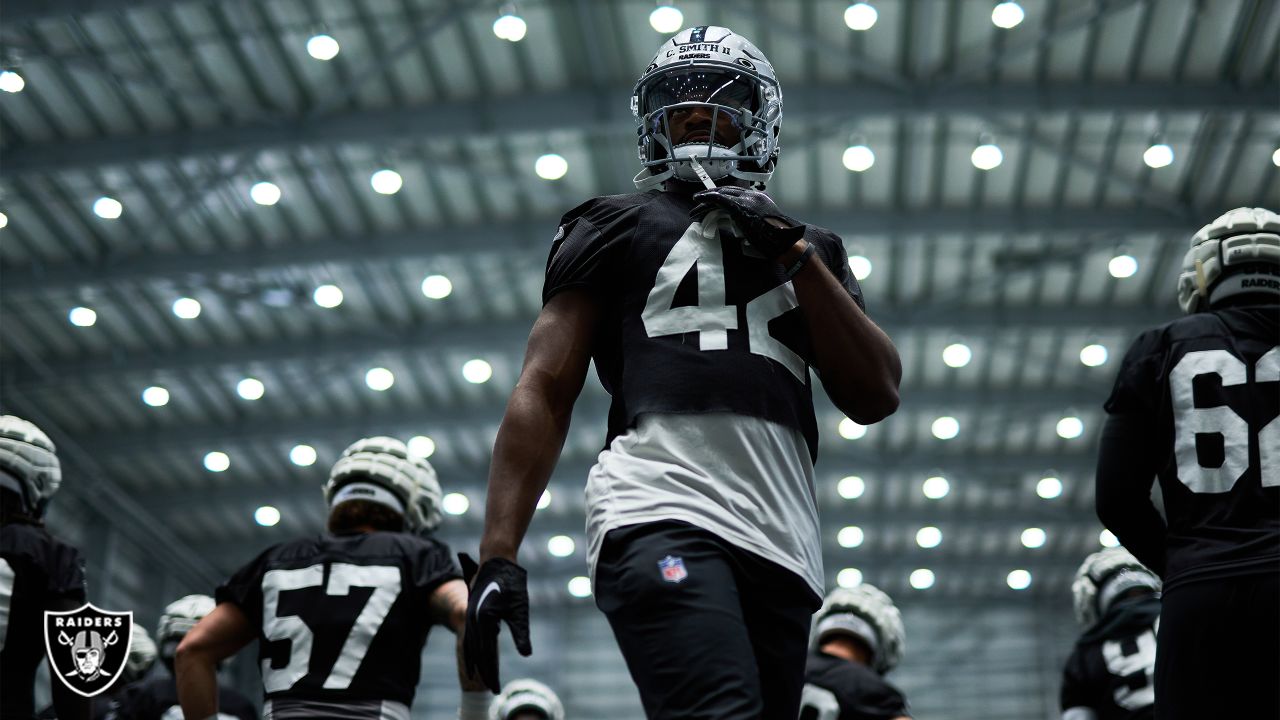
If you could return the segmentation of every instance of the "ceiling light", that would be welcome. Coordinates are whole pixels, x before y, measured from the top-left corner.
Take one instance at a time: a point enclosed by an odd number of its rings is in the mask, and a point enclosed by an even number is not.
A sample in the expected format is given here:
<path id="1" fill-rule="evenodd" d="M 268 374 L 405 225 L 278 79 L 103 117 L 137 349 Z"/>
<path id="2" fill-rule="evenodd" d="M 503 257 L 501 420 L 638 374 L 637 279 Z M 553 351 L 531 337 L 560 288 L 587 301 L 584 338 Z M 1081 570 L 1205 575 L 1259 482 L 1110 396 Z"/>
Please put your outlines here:
<path id="1" fill-rule="evenodd" d="M 281 191 L 279 187 L 273 183 L 265 181 L 254 184 L 250 189 L 250 197 L 256 204 L 267 206 L 275 205 L 281 199 Z"/>
<path id="2" fill-rule="evenodd" d="M 1053 477 L 1046 477 L 1039 480 L 1036 486 L 1036 492 L 1038 496 L 1044 499 L 1053 499 L 1059 497 L 1063 490 L 1063 485 L 1059 478 Z"/>
<path id="3" fill-rule="evenodd" d="M 1001 2 L 994 7 L 992 11 L 991 17 L 993 24 L 1002 29 L 1010 29 L 1020 24 L 1025 19 L 1025 13 L 1022 7 L 1016 2 Z"/>
<path id="4" fill-rule="evenodd" d="M 451 282 L 445 275 L 429 275 L 423 281 L 421 287 L 421 291 L 427 298 L 434 299 L 442 299 L 451 294 L 453 287 Z"/>
<path id="5" fill-rule="evenodd" d="M 184 297 L 175 300 L 172 306 L 172 311 L 174 315 L 182 319 L 194 319 L 200 315 L 201 309 L 201 305 L 196 299 Z"/>
<path id="6" fill-rule="evenodd" d="M 971 162 L 976 168 L 986 171 L 991 170 L 1001 165 L 1003 158 L 1003 154 L 999 147 L 994 144 L 988 143 L 977 146 L 972 152 L 971 157 Z"/>
<path id="7" fill-rule="evenodd" d="M 922 485 L 922 491 L 925 496 L 930 499 L 940 499 L 946 496 L 949 492 L 950 488 L 948 480 L 944 477 L 939 476 L 935 476 L 926 479 Z"/>
<path id="8" fill-rule="evenodd" d="M 1108 529 L 1101 530 L 1099 537 L 1099 541 L 1102 546 L 1111 548 L 1118 547 L 1120 543 L 1117 537 Z"/>
<path id="9" fill-rule="evenodd" d="M 930 526 L 926 526 L 917 531 L 916 538 L 917 544 L 922 548 L 933 548 L 938 546 L 942 540 L 942 532 L 936 527 Z"/>
<path id="10" fill-rule="evenodd" d="M 403 182 L 403 178 L 398 172 L 388 169 L 383 169 L 371 174 L 370 183 L 374 191 L 380 194 L 389 195 L 395 194 L 402 188 Z"/>
<path id="11" fill-rule="evenodd" d="M 548 552 L 555 557 L 569 557 L 574 553 L 576 546 L 575 540 L 567 535 L 557 535 L 550 538 L 547 545 Z"/>
<path id="12" fill-rule="evenodd" d="M 343 301 L 344 295 L 340 288 L 335 285 L 329 284 L 317 286 L 313 294 L 313 300 L 318 306 L 329 309 L 339 306 Z"/>
<path id="13" fill-rule="evenodd" d="M 95 325 L 97 318 L 97 313 L 88 307 L 78 306 L 71 309 L 68 314 L 68 318 L 71 324 L 80 327 L 89 327 Z"/>
<path id="14" fill-rule="evenodd" d="M 492 377 L 492 369 L 489 363 L 482 359 L 473 359 L 468 361 L 463 365 L 462 372 L 464 379 L 473 384 L 479 384 L 487 382 Z"/>
<path id="15" fill-rule="evenodd" d="M 972 356 L 972 352 L 968 346 L 962 343 L 954 343 L 945 347 L 942 355 L 944 363 L 948 366 L 954 368 L 958 368 L 966 366 L 970 361 Z"/>
<path id="16" fill-rule="evenodd" d="M 1024 569 L 1017 569 L 1010 572 L 1007 577 L 1006 582 L 1011 589 L 1018 590 L 1026 590 L 1031 584 L 1032 577 L 1030 572 Z"/>
<path id="17" fill-rule="evenodd" d="M 861 497 L 865 490 L 865 484 L 862 478 L 857 476 L 847 476 L 838 481 L 837 488 L 837 492 L 842 498 L 851 500 Z"/>
<path id="18" fill-rule="evenodd" d="M 1079 418 L 1072 416 L 1068 416 L 1060 419 L 1056 426 L 1057 434 L 1064 439 L 1073 439 L 1079 437 L 1083 432 L 1083 423 Z"/>
<path id="19" fill-rule="evenodd" d="M 549 489 L 544 489 L 536 505 L 536 509 L 545 509 L 551 505 L 552 495 Z"/>
<path id="20" fill-rule="evenodd" d="M 663 34 L 669 34 L 677 32 L 683 25 L 683 13 L 672 5 L 662 5 L 653 10 L 649 16 L 650 25 L 656 31 Z"/>
<path id="21" fill-rule="evenodd" d="M 1144 151 L 1143 156 L 1144 163 L 1151 168 L 1156 169 L 1166 167 L 1172 164 L 1174 160 L 1174 153 L 1172 149 L 1169 145 L 1162 143 L 1153 144 Z"/>
<path id="22" fill-rule="evenodd" d="M 848 440 L 856 440 L 864 437 L 867 431 L 866 426 L 860 424 L 846 417 L 839 422 L 838 427 L 838 432 L 840 436 Z"/>
<path id="23" fill-rule="evenodd" d="M 513 42 L 517 42 L 523 39 L 527 33 L 527 25 L 523 18 L 515 14 L 507 13 L 499 17 L 492 26 L 494 34 L 499 38 Z"/>
<path id="24" fill-rule="evenodd" d="M 878 13 L 874 7 L 864 1 L 849 5 L 844 12 L 844 23 L 851 29 L 857 31 L 865 31 L 874 26 L 878 18 Z"/>
<path id="25" fill-rule="evenodd" d="M 875 159 L 874 153 L 867 145 L 856 145 L 850 146 L 843 152 L 842 159 L 842 163 L 845 168 L 853 172 L 863 172 L 869 169 L 874 165 Z"/>
<path id="26" fill-rule="evenodd" d="M 380 392 L 385 391 L 394 385 L 394 374 L 388 369 L 380 367 L 376 367 L 367 371 L 365 378 L 366 385 L 371 389 Z"/>
<path id="27" fill-rule="evenodd" d="M 1036 527 L 1026 528 L 1021 534 L 1020 539 L 1024 547 L 1033 549 L 1041 547 L 1045 544 L 1047 537 L 1046 532 L 1041 528 Z"/>
<path id="28" fill-rule="evenodd" d="M 304 444 L 298 444 L 293 447 L 289 454 L 290 461 L 294 464 L 301 467 L 307 467 L 313 465 L 317 459 L 317 453 L 314 447 Z"/>
<path id="29" fill-rule="evenodd" d="M 25 86 L 25 80 L 17 72 L 5 70 L 7 71 L 0 71 L 0 90 L 11 93 L 21 92 Z"/>
<path id="30" fill-rule="evenodd" d="M 442 510 L 446 513 L 452 515 L 461 515 L 467 512 L 470 506 L 470 502 L 466 495 L 457 492 L 444 495 L 441 501 Z"/>
<path id="31" fill-rule="evenodd" d="M 110 197 L 103 196 L 94 201 L 93 212 L 101 218 L 106 219 L 117 219 L 122 215 L 123 207 L 119 201 Z"/>
<path id="32" fill-rule="evenodd" d="M 432 456 L 436 449 L 436 445 L 432 438 L 422 435 L 411 437 L 407 443 L 408 451 L 415 456 L 426 459 Z"/>
<path id="33" fill-rule="evenodd" d="M 591 582 L 589 578 L 584 576 L 575 576 L 567 584 L 568 591 L 573 597 L 582 598 L 590 597 L 592 593 Z"/>
<path id="34" fill-rule="evenodd" d="M 1274 166 L 1280 167 L 1280 148 L 1278 148 L 1273 151 L 1271 158 Z"/>
<path id="35" fill-rule="evenodd" d="M 259 379 L 248 377 L 239 381 L 236 388 L 238 395 L 245 400 L 257 400 L 264 396 L 265 389 L 264 385 Z"/>
<path id="36" fill-rule="evenodd" d="M 1082 348 L 1079 355 L 1081 363 L 1090 367 L 1096 367 L 1105 364 L 1108 358 L 1108 352 L 1105 346 L 1098 344 L 1091 344 Z"/>
<path id="37" fill-rule="evenodd" d="M 165 388 L 158 386 L 151 386 L 144 389 L 141 397 L 145 404 L 152 407 L 160 407 L 168 404 L 170 398 L 170 394 Z"/>
<path id="38" fill-rule="evenodd" d="M 863 575 L 861 571 L 855 568 L 843 568 L 838 573 L 836 579 L 838 587 L 849 588 L 855 587 L 861 584 L 863 579 Z"/>
<path id="39" fill-rule="evenodd" d="M 847 526 L 842 528 L 838 531 L 837 538 L 838 543 L 841 547 L 848 548 L 858 547 L 864 542 L 864 532 L 859 526 Z"/>
<path id="40" fill-rule="evenodd" d="M 865 279 L 872 273 L 872 263 L 867 257 L 860 255 L 854 255 L 849 258 L 849 266 L 856 279 L 860 281 Z"/>
<path id="41" fill-rule="evenodd" d="M 1137 272 L 1138 266 L 1137 260 L 1132 256 L 1126 254 L 1122 254 L 1114 257 L 1109 261 L 1108 266 L 1109 273 L 1115 278 L 1120 279 L 1131 277 Z"/>
<path id="42" fill-rule="evenodd" d="M 557 180 L 563 177 L 567 173 L 568 167 L 567 161 L 561 155 L 553 153 L 549 153 L 541 156 L 535 161 L 535 172 L 541 178 L 548 180 Z"/>
<path id="43" fill-rule="evenodd" d="M 203 464 L 206 469 L 211 472 L 222 472 L 228 469 L 230 464 L 228 455 L 219 451 L 211 451 L 204 456 Z"/>
<path id="44" fill-rule="evenodd" d="M 933 421 L 931 428 L 932 433 L 937 439 L 946 440 L 952 439 L 957 436 L 960 428 L 957 418 L 946 416 L 942 416 Z"/>
<path id="45" fill-rule="evenodd" d="M 274 526 L 278 524 L 281 518 L 280 512 L 276 507 L 265 505 L 256 509 L 254 513 L 254 521 L 261 526 L 268 527 Z"/>
<path id="46" fill-rule="evenodd" d="M 909 581 L 912 587 L 919 590 L 927 589 L 933 586 L 935 581 L 935 576 L 932 570 L 924 568 L 913 570 L 909 577 Z"/>
<path id="47" fill-rule="evenodd" d="M 317 34 L 309 39 L 306 44 L 306 48 L 309 55 L 317 60 L 326 61 L 330 60 L 337 56 L 340 50 L 340 47 L 336 39 L 326 34 Z"/>
<path id="48" fill-rule="evenodd" d="M 6 228 L 8 224 L 8 218 L 6 213 L 0 212 L 0 229 Z"/>

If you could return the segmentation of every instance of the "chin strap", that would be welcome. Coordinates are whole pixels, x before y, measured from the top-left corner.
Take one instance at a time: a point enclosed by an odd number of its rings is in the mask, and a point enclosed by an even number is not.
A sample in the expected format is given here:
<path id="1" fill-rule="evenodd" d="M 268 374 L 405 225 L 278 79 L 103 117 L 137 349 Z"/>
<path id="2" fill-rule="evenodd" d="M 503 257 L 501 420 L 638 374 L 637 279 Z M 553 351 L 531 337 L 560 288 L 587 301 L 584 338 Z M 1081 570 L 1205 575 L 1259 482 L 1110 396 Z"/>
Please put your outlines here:
<path id="1" fill-rule="evenodd" d="M 715 189 L 716 185 L 707 172 L 699 162 L 696 156 L 690 156 L 689 159 L 692 168 L 705 187 L 709 190 Z"/>

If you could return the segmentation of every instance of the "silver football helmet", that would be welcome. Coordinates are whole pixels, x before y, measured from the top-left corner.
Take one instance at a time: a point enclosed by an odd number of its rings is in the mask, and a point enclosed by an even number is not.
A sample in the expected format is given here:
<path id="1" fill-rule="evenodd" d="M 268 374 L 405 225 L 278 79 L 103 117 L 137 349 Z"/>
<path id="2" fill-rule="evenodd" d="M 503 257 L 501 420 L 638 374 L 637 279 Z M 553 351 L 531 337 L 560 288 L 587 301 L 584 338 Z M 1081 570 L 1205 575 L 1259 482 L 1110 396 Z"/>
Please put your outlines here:
<path id="1" fill-rule="evenodd" d="M 406 517 L 406 525 L 412 525 L 418 512 L 415 507 L 419 487 L 429 486 L 439 490 L 434 471 L 426 460 L 410 453 L 404 443 L 392 437 L 378 436 L 359 440 L 346 448 L 331 470 L 329 478 L 322 488 L 326 503 L 330 506 L 351 499 L 361 499 L 379 503 L 390 507 Z M 425 515 L 421 521 L 426 524 L 431 519 Z"/>
<path id="2" fill-rule="evenodd" d="M 489 720 L 508 720 L 519 710 L 535 710 L 543 714 L 549 720 L 564 720 L 565 712 L 562 704 L 556 693 L 543 683 L 530 679 L 517 679 L 506 684 L 501 693 L 491 702 L 489 710 Z"/>
<path id="3" fill-rule="evenodd" d="M 682 30 L 662 45 L 635 86 L 631 101 L 632 113 L 638 125 L 638 149 L 643 168 L 634 181 L 639 190 L 648 190 L 672 178 L 698 183 L 695 160 L 713 180 L 733 176 L 761 187 L 769 181 L 778 160 L 780 127 L 783 110 L 782 93 L 774 69 L 761 51 L 745 38 L 724 27 L 702 26 Z M 703 128 L 693 117 L 699 111 L 709 120 Z"/>
<path id="4" fill-rule="evenodd" d="M 1101 618 L 1124 592 L 1134 588 L 1147 588 L 1154 592 L 1160 592 L 1161 580 L 1123 547 L 1103 549 L 1088 556 L 1077 571 L 1072 587 L 1074 609 L 1077 620 L 1085 627 L 1091 626 Z"/>
<path id="5" fill-rule="evenodd" d="M 1178 303 L 1186 313 L 1204 311 L 1214 303 L 1230 296 L 1248 293 L 1270 293 L 1280 299 L 1280 215 L 1264 208 L 1241 207 L 1229 211 L 1201 229 L 1192 237 L 1177 284 Z"/>
<path id="6" fill-rule="evenodd" d="M 406 524 L 409 531 L 419 534 L 433 533 L 442 522 L 442 513 L 441 509 L 443 493 L 435 470 L 425 458 L 414 458 L 416 470 L 414 476 L 416 487 L 416 492 L 411 503 L 410 510 L 406 517 Z"/>
<path id="7" fill-rule="evenodd" d="M 0 486 L 15 492 L 22 500 L 25 511 L 38 517 L 42 516 L 49 501 L 59 488 L 61 481 L 61 471 L 55 445 L 43 431 L 31 422 L 12 415 L 1 415 L 0 420 Z"/>
<path id="8" fill-rule="evenodd" d="M 888 595 L 874 586 L 864 583 L 851 588 L 840 588 L 829 593 L 814 618 L 813 645 L 818 646 L 831 636 L 841 634 L 850 635 L 864 642 L 872 652 L 872 669 L 881 674 L 887 673 L 898 664 L 905 649 L 905 630 L 899 610 Z"/>
<path id="9" fill-rule="evenodd" d="M 132 627 L 132 638 L 120 687 L 142 678 L 155 663 L 158 653 L 157 647 L 147 632 L 140 624 L 134 623 Z"/>
<path id="10" fill-rule="evenodd" d="M 217 606 L 213 597 L 201 594 L 191 594 L 183 597 L 167 605 L 161 615 L 157 625 L 155 641 L 159 648 L 160 657 L 168 664 L 172 664 L 178 645 L 190 630 Z"/>

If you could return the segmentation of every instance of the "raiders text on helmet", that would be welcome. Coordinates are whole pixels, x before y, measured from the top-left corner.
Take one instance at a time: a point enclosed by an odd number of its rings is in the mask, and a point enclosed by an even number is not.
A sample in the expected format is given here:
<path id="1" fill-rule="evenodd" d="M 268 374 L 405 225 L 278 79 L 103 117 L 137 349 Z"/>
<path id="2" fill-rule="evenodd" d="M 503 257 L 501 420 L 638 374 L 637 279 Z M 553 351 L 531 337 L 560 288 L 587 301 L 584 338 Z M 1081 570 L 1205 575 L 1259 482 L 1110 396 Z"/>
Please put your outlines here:
<path id="1" fill-rule="evenodd" d="M 760 186 L 768 182 L 776 166 L 783 105 L 781 91 L 774 70 L 762 52 L 743 37 L 724 27 L 706 26 L 682 30 L 662 45 L 634 88 L 631 105 L 638 127 L 639 157 L 644 167 L 634 180 L 640 190 L 651 189 L 672 178 L 693 182 L 699 181 L 691 159 L 695 157 L 712 179 L 734 176 Z M 706 113 L 707 128 L 694 128 L 678 137 L 672 137 L 672 123 L 698 112 Z"/>
<path id="2" fill-rule="evenodd" d="M 829 593 L 814 620 L 814 641 L 817 646 L 831 636 L 839 634 L 853 635 L 863 641 L 873 652 L 871 667 L 882 675 L 897 666 L 905 649 L 905 631 L 900 612 L 888 595 L 874 586 L 864 583 L 848 589 L 842 588 Z"/>
<path id="3" fill-rule="evenodd" d="M 159 653 L 164 662 L 172 664 L 178 644 L 193 627 L 217 606 L 213 597 L 200 594 L 191 594 L 172 602 L 163 610 L 157 625 L 155 640 L 159 647 Z"/>
<path id="4" fill-rule="evenodd" d="M 61 472 L 55 446 L 45 433 L 32 423 L 16 416 L 4 415 L 0 417 L 0 486 L 10 489 L 21 497 L 26 511 L 40 517 L 43 513 L 49 500 L 56 493 L 61 481 Z"/>
<path id="5" fill-rule="evenodd" d="M 1161 580 L 1123 547 L 1105 549 L 1089 555 L 1077 571 L 1072 586 L 1075 616 L 1084 627 L 1091 626 L 1104 615 L 1118 597 L 1126 591 L 1138 587 L 1159 591 L 1161 587 Z"/>
<path id="6" fill-rule="evenodd" d="M 332 468 L 329 479 L 323 487 L 324 497 L 330 506 L 349 499 L 364 499 L 386 505 L 405 515 L 407 528 L 416 531 L 433 529 L 440 521 L 439 505 L 440 489 L 434 470 L 426 460 L 410 453 L 404 443 L 394 438 L 380 436 L 362 439 L 349 446 Z M 418 497 L 424 488 L 428 497 L 424 499 Z"/>
<path id="7" fill-rule="evenodd" d="M 549 720 L 564 720 L 565 712 L 562 704 L 556 693 L 543 683 L 530 679 L 517 679 L 506 684 L 502 692 L 490 703 L 489 720 L 508 720 L 519 710 L 533 709 L 543 714 Z"/>
<path id="8" fill-rule="evenodd" d="M 1228 212 L 1202 228 L 1192 237 L 1177 284 L 1178 301 L 1184 312 L 1192 313 L 1205 310 L 1214 303 L 1234 295 L 1268 293 L 1280 299 L 1280 215 L 1266 209 L 1241 207 Z"/>

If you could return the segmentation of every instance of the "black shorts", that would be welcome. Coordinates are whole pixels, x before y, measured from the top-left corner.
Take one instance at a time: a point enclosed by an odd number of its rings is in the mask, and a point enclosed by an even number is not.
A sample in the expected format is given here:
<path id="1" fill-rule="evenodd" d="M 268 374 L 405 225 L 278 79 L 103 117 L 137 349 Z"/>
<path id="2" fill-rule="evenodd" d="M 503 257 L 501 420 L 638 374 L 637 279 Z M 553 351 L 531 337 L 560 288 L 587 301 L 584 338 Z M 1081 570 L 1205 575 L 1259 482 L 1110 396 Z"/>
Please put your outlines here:
<path id="1" fill-rule="evenodd" d="M 657 522 L 622 527 L 606 534 L 596 568 L 596 604 L 607 616 L 650 720 L 771 720 L 797 718 L 803 685 L 810 621 L 821 602 L 798 574 L 735 546 L 705 530 L 680 522 Z"/>
<path id="2" fill-rule="evenodd" d="M 1177 586 L 1163 596 L 1158 639 L 1155 675 L 1155 711 L 1157 720 L 1203 720 L 1207 718 L 1280 718 L 1280 574 L 1256 574 L 1198 581 Z"/>

